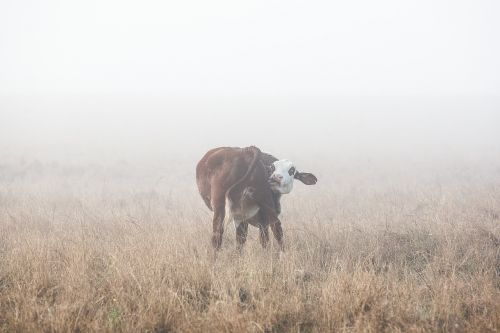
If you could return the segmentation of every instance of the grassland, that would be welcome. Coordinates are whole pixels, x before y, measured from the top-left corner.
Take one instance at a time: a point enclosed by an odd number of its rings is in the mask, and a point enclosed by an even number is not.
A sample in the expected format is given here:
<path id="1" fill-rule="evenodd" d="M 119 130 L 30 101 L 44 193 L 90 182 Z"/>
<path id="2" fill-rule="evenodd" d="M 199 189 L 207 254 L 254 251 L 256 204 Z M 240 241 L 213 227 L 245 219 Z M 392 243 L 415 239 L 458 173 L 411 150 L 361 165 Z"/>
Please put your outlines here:
<path id="1" fill-rule="evenodd" d="M 297 184 L 295 190 L 282 201 L 286 252 L 280 260 L 259 246 L 257 230 L 252 227 L 243 255 L 236 254 L 233 225 L 227 224 L 222 250 L 217 261 L 212 263 L 210 243 L 211 216 L 196 192 L 193 171 L 194 159 L 145 165 L 140 163 L 92 164 L 63 164 L 26 161 L 9 161 L 2 164 L 0 171 L 0 332 L 67 331 L 184 332 L 319 332 L 330 331 L 363 332 L 431 331 L 446 332 L 497 332 L 500 327 L 500 164 L 458 160 L 412 161 L 329 161 L 308 165 L 321 181 L 314 188 Z"/>

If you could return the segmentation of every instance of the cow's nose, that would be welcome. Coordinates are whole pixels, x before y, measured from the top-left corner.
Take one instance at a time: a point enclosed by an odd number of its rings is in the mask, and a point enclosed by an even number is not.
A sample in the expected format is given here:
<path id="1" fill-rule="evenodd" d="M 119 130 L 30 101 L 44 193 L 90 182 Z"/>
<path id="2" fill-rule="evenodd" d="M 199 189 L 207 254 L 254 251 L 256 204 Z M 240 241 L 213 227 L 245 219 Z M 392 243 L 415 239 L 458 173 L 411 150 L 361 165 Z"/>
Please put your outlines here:
<path id="1" fill-rule="evenodd" d="M 274 174 L 276 175 L 273 175 L 273 178 L 276 180 L 281 181 L 283 178 L 283 176 L 278 174 Z"/>

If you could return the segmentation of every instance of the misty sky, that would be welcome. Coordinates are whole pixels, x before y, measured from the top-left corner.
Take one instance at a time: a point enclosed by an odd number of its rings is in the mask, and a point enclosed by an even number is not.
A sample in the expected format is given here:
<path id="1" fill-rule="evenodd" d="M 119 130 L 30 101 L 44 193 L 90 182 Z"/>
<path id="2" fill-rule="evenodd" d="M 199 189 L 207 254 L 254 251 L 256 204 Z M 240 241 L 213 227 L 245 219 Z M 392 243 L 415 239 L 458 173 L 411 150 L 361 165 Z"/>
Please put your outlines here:
<path id="1" fill-rule="evenodd" d="M 50 151 L 64 158 L 71 156 L 83 159 L 94 154 L 111 159 L 163 155 L 189 147 L 195 157 L 212 147 L 223 145 L 237 146 L 258 145 L 264 150 L 292 156 L 298 151 L 334 156 L 335 152 L 360 153 L 397 150 L 406 153 L 419 150 L 426 154 L 433 150 L 436 155 L 459 151 L 463 155 L 478 151 L 494 154 L 500 147 L 500 1 L 440 1 L 436 0 L 404 1 L 76 1 L 0 0 L 0 161 L 7 156 L 48 156 Z"/>
<path id="2" fill-rule="evenodd" d="M 471 1 L 440 1 L 432 0 L 410 1 L 98 1 L 65 1 L 1 0 L 0 5 L 0 95 L 91 94 L 182 96 L 342 96 L 500 95 L 500 2 L 495 0 Z"/>

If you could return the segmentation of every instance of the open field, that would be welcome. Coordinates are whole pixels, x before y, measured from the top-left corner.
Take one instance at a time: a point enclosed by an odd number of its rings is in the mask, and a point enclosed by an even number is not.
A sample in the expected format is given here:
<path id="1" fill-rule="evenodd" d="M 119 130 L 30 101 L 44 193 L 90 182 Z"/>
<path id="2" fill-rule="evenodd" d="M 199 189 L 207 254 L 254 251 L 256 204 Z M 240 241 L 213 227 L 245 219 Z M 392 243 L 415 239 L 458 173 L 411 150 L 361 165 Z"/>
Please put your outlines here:
<path id="1" fill-rule="evenodd" d="M 226 1 L 74 1 L 0 0 L 0 333 L 117 332 L 181 333 L 381 332 L 500 333 L 500 0 L 456 1 Z M 236 241 L 235 225 L 226 215 L 221 249 L 215 254 L 212 243 L 219 248 L 223 195 L 232 200 L 234 216 L 240 219 L 274 213 L 269 188 L 287 190 L 294 178 L 293 191 L 280 198 L 282 232 L 274 225 L 280 244 L 270 230 L 266 248 L 261 248 L 259 229 L 250 225 L 245 246 Z M 211 148 L 254 146 L 280 160 L 268 179 L 257 155 L 220 153 L 201 166 L 214 184 L 198 180 L 204 199 L 197 190 L 196 164 Z M 213 215 L 204 203 L 209 193 L 217 213 L 213 240 Z M 238 230 L 238 237 L 247 232 L 245 223 Z"/>
<path id="2" fill-rule="evenodd" d="M 340 331 L 355 332 L 408 331 L 493 332 L 500 330 L 500 166 L 498 161 L 476 162 L 472 160 L 399 161 L 333 160 L 315 164 L 309 161 L 308 170 L 318 175 L 319 184 L 310 188 L 297 183 L 294 192 L 282 200 L 286 253 L 281 259 L 274 258 L 272 249 L 260 249 L 256 228 L 251 228 L 244 255 L 237 255 L 232 223 L 227 225 L 221 254 L 214 265 L 210 259 L 211 216 L 199 197 L 194 183 L 194 157 L 148 165 L 122 162 L 108 165 L 90 164 L 72 165 L 26 161 L 5 161 L 0 170 L 0 331 L 110 331 L 145 332 L 194 331 L 305 332 Z"/>

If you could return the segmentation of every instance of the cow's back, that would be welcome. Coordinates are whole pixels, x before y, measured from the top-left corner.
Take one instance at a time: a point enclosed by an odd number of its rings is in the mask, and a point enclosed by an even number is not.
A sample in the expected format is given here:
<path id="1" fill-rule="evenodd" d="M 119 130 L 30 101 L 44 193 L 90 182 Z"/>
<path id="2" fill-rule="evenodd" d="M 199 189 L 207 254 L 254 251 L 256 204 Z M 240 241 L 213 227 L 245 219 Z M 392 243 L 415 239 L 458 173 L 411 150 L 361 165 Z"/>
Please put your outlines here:
<path id="1" fill-rule="evenodd" d="M 196 179 L 199 192 L 205 203 L 209 209 L 213 209 L 211 200 L 214 193 L 225 194 L 228 189 L 238 183 L 246 174 L 253 160 L 260 157 L 260 149 L 253 147 L 240 148 L 236 147 L 220 147 L 209 150 L 198 163 L 196 169 Z M 242 188 L 238 188 L 235 194 L 240 194 Z M 260 168 L 259 163 L 255 167 Z"/>
<path id="2" fill-rule="evenodd" d="M 228 181 L 236 175 L 232 175 L 233 171 L 232 168 L 228 168 L 228 162 L 233 161 L 237 158 L 238 152 L 242 149 L 231 147 L 220 147 L 209 150 L 198 163 L 196 169 L 196 179 L 199 192 L 208 208 L 212 210 L 211 201 L 211 195 L 214 177 L 220 175 L 224 175 L 225 180 Z M 224 187 L 225 184 L 219 182 L 215 184 Z M 221 188 L 221 192 L 226 190 Z"/>

